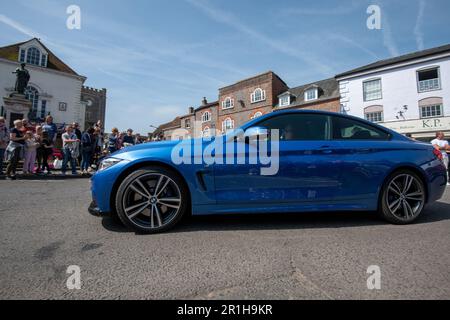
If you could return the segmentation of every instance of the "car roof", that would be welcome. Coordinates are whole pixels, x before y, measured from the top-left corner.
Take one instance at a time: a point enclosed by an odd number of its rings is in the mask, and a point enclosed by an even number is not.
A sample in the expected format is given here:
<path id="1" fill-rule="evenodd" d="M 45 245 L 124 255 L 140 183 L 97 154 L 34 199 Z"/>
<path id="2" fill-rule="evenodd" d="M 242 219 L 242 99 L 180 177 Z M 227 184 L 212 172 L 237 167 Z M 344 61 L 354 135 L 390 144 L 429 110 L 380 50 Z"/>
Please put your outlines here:
<path id="1" fill-rule="evenodd" d="M 360 122 L 364 123 L 370 126 L 377 128 L 394 136 L 398 138 L 403 138 L 408 139 L 400 134 L 392 130 L 380 125 L 358 117 L 350 115 L 328 111 L 318 110 L 281 110 L 279 111 L 272 112 L 252 120 L 240 127 L 244 130 L 263 120 L 271 118 L 276 116 L 290 114 L 319 114 L 338 117 L 341 117 L 354 120 Z"/>

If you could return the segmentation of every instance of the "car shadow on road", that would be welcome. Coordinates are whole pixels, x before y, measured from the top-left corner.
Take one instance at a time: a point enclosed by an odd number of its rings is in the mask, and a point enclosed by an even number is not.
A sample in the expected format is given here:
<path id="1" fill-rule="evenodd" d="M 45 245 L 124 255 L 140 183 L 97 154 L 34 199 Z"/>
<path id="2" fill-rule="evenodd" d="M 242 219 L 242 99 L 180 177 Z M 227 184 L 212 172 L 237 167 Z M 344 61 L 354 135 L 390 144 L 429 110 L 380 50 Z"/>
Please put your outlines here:
<path id="1" fill-rule="evenodd" d="M 303 213 L 239 214 L 200 216 L 185 217 L 174 229 L 167 232 L 174 233 L 185 232 L 208 231 L 247 230 L 268 230 L 301 229 L 336 228 L 348 228 L 365 226 L 390 225 L 373 212 L 315 212 L 311 213 Z M 446 220 L 450 220 L 450 204 L 442 202 L 436 202 L 426 208 L 422 215 L 415 223 L 416 225 L 436 222 Z M 109 217 L 102 217 L 102 224 L 105 229 L 115 232 L 132 232 L 120 223 L 117 218 Z"/>

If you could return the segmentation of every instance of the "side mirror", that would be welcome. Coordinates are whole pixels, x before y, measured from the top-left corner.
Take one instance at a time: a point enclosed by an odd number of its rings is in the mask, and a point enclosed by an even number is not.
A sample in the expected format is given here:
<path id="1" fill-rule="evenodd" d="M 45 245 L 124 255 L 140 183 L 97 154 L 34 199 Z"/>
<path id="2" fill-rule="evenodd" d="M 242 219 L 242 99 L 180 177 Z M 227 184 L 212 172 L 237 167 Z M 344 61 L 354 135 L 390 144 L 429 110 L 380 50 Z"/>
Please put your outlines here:
<path id="1" fill-rule="evenodd" d="M 264 140 L 264 141 L 268 140 L 268 139 L 270 135 L 270 130 L 265 127 L 261 126 L 254 126 L 256 127 L 251 127 L 246 130 L 244 135 L 246 143 L 248 141 Z"/>

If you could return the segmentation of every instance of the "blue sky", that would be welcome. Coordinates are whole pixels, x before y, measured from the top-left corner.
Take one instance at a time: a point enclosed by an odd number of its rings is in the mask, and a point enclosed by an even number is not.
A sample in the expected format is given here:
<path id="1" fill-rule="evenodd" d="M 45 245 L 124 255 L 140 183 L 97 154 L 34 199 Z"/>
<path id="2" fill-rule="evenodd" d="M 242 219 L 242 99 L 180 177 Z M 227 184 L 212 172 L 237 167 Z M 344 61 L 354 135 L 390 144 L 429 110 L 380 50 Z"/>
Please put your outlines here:
<path id="1" fill-rule="evenodd" d="M 450 43 L 450 30 L 448 20 L 450 0 L 323 1 L 221 0 L 82 0 L 20 0 L 10 1 L 0 0 L 0 46 L 27 40 L 32 37 L 39 37 L 51 50 L 80 74 L 89 77 L 85 85 L 108 89 L 106 129 L 116 126 L 123 130 L 130 127 L 142 133 L 150 131 L 149 125 L 159 125 L 187 112 L 188 106 L 198 106 L 204 95 L 211 101 L 217 99 L 218 88 L 250 76 L 270 70 L 275 72 L 292 87 L 333 76 L 338 73 L 378 60 L 401 54 Z M 372 4 L 380 5 L 382 12 L 382 30 L 370 30 L 366 27 L 367 7 Z M 73 3 L 81 7 L 81 30 L 67 30 L 66 25 L 66 8 Z"/>

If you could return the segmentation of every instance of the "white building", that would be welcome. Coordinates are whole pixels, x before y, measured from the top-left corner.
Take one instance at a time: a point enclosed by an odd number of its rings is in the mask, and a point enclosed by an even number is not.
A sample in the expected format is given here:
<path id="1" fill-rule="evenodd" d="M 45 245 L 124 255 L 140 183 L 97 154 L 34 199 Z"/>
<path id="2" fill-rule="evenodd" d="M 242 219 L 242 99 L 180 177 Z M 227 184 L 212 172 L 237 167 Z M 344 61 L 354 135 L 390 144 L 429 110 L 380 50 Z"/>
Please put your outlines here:
<path id="1" fill-rule="evenodd" d="M 49 114 L 53 116 L 55 123 L 60 124 L 78 122 L 82 128 L 85 122 L 85 110 L 86 106 L 81 100 L 81 93 L 83 84 L 87 78 L 78 74 L 57 57 L 37 39 L 32 39 L 28 41 L 0 48 L 0 103 L 2 103 L 2 97 L 7 96 L 14 91 L 15 77 L 14 70 L 19 67 L 22 62 L 26 62 L 26 68 L 30 74 L 30 81 L 26 92 L 28 98 L 32 103 L 32 109 L 30 115 L 13 113 L 8 113 L 4 106 L 1 107 L 1 114 L 9 116 L 7 120 L 10 123 L 16 119 L 21 118 L 29 118 L 33 121 L 39 122 Z"/>
<path id="2" fill-rule="evenodd" d="M 402 56 L 377 62 L 337 75 L 336 78 L 339 82 L 342 112 L 367 119 L 371 121 L 379 123 L 400 133 L 409 134 L 421 140 L 428 141 L 435 136 L 435 131 L 443 131 L 450 137 L 450 45 L 443 46 L 409 54 Z"/>

